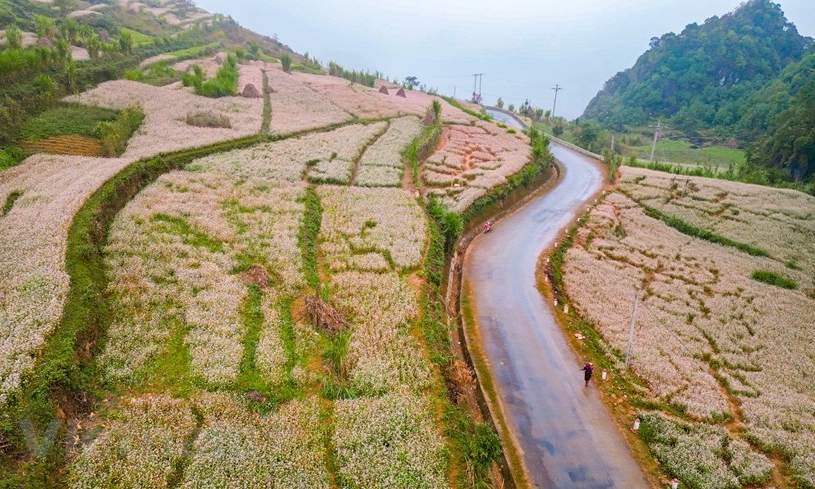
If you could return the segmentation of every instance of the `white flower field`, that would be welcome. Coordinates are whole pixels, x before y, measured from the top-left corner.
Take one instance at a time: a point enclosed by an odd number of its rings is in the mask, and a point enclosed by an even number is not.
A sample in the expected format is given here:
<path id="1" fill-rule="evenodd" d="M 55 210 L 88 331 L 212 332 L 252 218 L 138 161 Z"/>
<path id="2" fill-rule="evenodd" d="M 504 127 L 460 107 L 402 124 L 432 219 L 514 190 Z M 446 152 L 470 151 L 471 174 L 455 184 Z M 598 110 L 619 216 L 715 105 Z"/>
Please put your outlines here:
<path id="1" fill-rule="evenodd" d="M 624 353 L 636 286 L 641 298 L 632 355 L 632 368 L 660 401 L 673 405 L 693 419 L 712 423 L 730 419 L 744 425 L 746 438 L 758 447 L 787 454 L 795 478 L 815 484 L 815 389 L 810 378 L 815 366 L 811 348 L 815 310 L 815 285 L 811 272 L 815 255 L 815 198 L 796 192 L 694 177 L 681 177 L 624 166 L 619 191 L 610 194 L 590 212 L 587 223 L 579 229 L 564 262 L 564 281 L 571 301 L 582 316 L 596 326 L 610 347 Z M 749 247 L 750 253 L 682 233 L 651 214 L 649 209 Z M 793 282 L 794 286 L 783 287 L 753 278 L 756 271 L 764 271 Z M 665 455 L 673 463 L 693 464 L 687 459 L 676 462 L 677 451 Z M 728 478 L 739 478 L 739 471 L 731 463 Z M 732 487 L 725 482 L 698 487 Z"/>
<path id="2" fill-rule="evenodd" d="M 452 209 L 461 212 L 493 188 L 506 182 L 507 177 L 519 171 L 530 159 L 529 139 L 523 134 L 512 134 L 494 125 L 480 122 L 470 125 L 452 125 L 447 127 L 443 136 L 441 147 L 429 159 L 425 165 L 421 177 L 427 186 L 426 195 L 438 195 L 443 202 Z"/>
<path id="3" fill-rule="evenodd" d="M 432 362 L 419 325 L 430 231 L 420 192 L 401 187 L 410 174 L 403 152 L 423 131 L 422 119 L 435 97 L 411 90 L 403 97 L 348 83 L 340 78 L 283 72 L 277 64 L 241 65 L 239 89 L 249 83 L 262 91 L 266 75 L 271 89 L 271 138 L 248 147 L 212 153 L 162 175 L 138 193 L 112 220 L 103 252 L 111 317 L 93 359 L 105 395 L 69 463 L 68 482 L 72 488 L 121 487 L 266 487 L 319 488 L 338 487 L 444 488 L 456 478 L 436 392 L 445 392 L 438 368 Z M 115 110 L 139 104 L 147 116 L 120 159 L 36 155 L 0 174 L 0 203 L 7 202 L 0 223 L 0 403 L 5 403 L 32 371 L 49 335 L 59 326 L 69 285 L 65 264 L 68 227 L 87 198 L 106 181 L 141 158 L 233 140 L 261 133 L 264 98 L 203 98 L 175 85 L 160 87 L 122 80 L 104 83 L 68 100 Z M 443 119 L 451 135 L 466 134 L 478 161 L 465 178 L 479 192 L 468 199 L 447 199 L 457 212 L 531 160 L 527 137 L 509 134 L 442 101 Z M 318 294 L 346 320 L 339 379 L 329 380 L 326 352 L 339 339 L 312 325 L 303 312 L 306 296 Z M 229 129 L 187 125 L 185 115 L 198 111 L 229 118 Z M 346 394 L 327 394 L 326 381 L 343 384 Z M 317 287 L 307 276 L 308 263 L 316 263 Z M 316 248 L 309 252 L 304 241 L 313 231 Z M 308 228 L 312 213 L 320 213 L 316 230 Z"/>

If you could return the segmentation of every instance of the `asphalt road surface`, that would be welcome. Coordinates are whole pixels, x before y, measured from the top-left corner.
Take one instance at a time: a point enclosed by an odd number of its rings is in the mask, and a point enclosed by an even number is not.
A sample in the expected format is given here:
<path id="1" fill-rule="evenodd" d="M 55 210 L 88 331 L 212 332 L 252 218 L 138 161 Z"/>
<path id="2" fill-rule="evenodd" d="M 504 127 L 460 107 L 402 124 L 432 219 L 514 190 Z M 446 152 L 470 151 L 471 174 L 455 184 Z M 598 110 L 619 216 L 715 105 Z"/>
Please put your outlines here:
<path id="1" fill-rule="evenodd" d="M 549 308 L 536 288 L 535 267 L 541 251 L 555 242 L 561 232 L 602 186 L 602 175 L 593 160 L 553 143 L 549 148 L 566 169 L 561 182 L 549 192 L 508 217 L 496 223 L 491 232 L 479 236 L 469 245 L 464 264 L 464 280 L 471 288 L 474 297 L 475 313 L 483 341 L 483 345 L 510 428 L 519 444 L 526 467 L 535 488 L 648 488 L 645 477 L 633 458 L 629 448 L 598 395 L 599 372 L 595 372 L 595 380 L 586 388 L 583 381 L 582 360 L 570 349 Z"/>

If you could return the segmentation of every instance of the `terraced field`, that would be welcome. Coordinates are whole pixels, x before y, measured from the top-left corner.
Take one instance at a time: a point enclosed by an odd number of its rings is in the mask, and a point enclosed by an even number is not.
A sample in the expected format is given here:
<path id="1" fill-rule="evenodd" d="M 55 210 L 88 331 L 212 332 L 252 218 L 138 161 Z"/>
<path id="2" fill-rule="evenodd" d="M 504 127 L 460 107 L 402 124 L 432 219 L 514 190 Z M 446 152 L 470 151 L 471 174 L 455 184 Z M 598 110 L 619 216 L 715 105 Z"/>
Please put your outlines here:
<path id="1" fill-rule="evenodd" d="M 195 158 L 144 187 L 114 218 L 102 251 L 110 318 L 94 350 L 93 409 L 65 421 L 76 428 L 78 442 L 67 445 L 67 487 L 255 487 L 275 480 L 275 487 L 457 487 L 463 478 L 474 476 L 461 454 L 451 453 L 450 410 L 441 373 L 449 359 L 431 357 L 426 327 L 427 259 L 433 236 L 422 198 L 414 189 L 405 149 L 428 128 L 422 122 L 435 98 L 414 91 L 401 98 L 327 77 L 284 73 L 275 65 L 246 65 L 241 72 L 244 82 L 272 86 L 270 138 L 260 137 L 265 99 L 203 99 L 177 87 L 154 87 L 129 81 L 109 82 L 70 100 L 115 109 L 138 103 L 147 116 L 120 159 L 37 155 L 0 175 L 0 201 L 9 204 L 1 219 L 0 325 L 6 344 L 1 358 L 2 402 L 15 394 L 37 368 L 36 356 L 59 325 L 69 286 L 64 266 L 67 230 L 75 213 L 96 189 L 125 167 L 145 164 L 149 157 L 257 135 L 259 143 Z M 510 148 L 514 157 L 482 163 L 495 175 L 510 175 L 532 159 L 527 139 L 475 119 L 444 102 L 438 131 L 472 128 L 491 137 L 479 145 L 490 156 Z M 229 129 L 188 126 L 182 117 L 191 109 L 207 110 L 230 119 Z M 503 183 L 504 178 L 474 179 L 481 193 Z M 374 121 L 357 114 L 377 114 Z"/>

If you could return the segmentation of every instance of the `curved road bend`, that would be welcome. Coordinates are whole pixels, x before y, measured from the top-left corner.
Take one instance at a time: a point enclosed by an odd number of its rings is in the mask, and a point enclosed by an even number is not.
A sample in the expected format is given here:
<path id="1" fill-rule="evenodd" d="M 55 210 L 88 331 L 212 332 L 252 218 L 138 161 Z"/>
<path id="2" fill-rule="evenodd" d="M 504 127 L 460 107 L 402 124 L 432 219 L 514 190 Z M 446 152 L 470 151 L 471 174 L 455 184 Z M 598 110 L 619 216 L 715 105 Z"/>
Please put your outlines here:
<path id="1" fill-rule="evenodd" d="M 513 430 L 530 477 L 536 488 L 648 488 L 647 483 L 630 450 L 596 391 L 596 383 L 585 388 L 582 377 L 582 361 L 575 356 L 536 287 L 535 268 L 540 252 L 553 243 L 562 229 L 570 223 L 585 204 L 602 187 L 603 177 L 593 160 L 553 143 L 550 148 L 566 170 L 561 182 L 545 195 L 497 223 L 492 232 L 478 236 L 470 245 L 465 257 L 463 276 L 474 297 L 475 313 L 485 352 L 509 426 Z"/>

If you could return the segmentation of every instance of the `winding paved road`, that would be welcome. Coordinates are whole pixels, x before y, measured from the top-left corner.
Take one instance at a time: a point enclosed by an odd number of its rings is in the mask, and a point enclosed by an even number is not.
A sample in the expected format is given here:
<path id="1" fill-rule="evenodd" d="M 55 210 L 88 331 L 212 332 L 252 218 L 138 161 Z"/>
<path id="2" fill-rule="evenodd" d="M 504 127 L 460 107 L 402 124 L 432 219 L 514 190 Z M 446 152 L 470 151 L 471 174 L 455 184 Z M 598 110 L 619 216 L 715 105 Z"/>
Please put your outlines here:
<path id="1" fill-rule="evenodd" d="M 518 441 L 526 467 L 536 488 L 647 488 L 648 484 L 632 456 L 630 450 L 596 391 L 596 384 L 585 387 L 582 380 L 582 362 L 571 350 L 535 283 L 535 268 L 540 252 L 552 243 L 602 185 L 602 175 L 593 160 L 553 143 L 550 148 L 566 170 L 561 182 L 549 192 L 496 224 L 492 232 L 478 236 L 469 246 L 464 263 L 464 280 L 472 292 L 483 346 L 508 423 Z"/>

